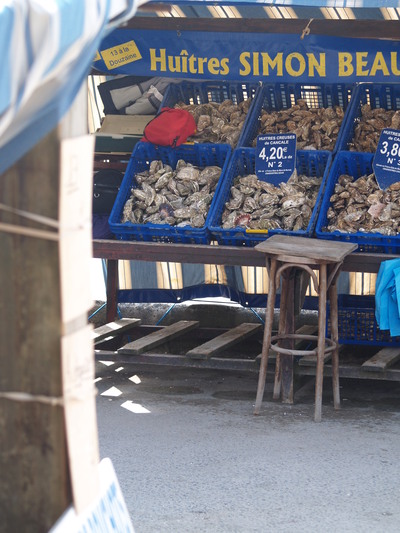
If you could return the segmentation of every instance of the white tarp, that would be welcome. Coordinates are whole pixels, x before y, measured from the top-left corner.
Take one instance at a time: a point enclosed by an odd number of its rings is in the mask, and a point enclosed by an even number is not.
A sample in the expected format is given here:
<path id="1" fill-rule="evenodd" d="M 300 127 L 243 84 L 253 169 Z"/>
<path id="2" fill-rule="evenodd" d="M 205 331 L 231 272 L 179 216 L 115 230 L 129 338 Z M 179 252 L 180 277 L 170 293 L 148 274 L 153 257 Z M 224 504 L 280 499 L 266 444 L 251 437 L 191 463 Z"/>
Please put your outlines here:
<path id="1" fill-rule="evenodd" d="M 21 157 L 55 126 L 70 106 L 89 71 L 99 43 L 107 33 L 134 15 L 138 6 L 144 3 L 144 0 L 0 0 L 0 46 L 1 60 L 0 81 L 0 175 Z"/>

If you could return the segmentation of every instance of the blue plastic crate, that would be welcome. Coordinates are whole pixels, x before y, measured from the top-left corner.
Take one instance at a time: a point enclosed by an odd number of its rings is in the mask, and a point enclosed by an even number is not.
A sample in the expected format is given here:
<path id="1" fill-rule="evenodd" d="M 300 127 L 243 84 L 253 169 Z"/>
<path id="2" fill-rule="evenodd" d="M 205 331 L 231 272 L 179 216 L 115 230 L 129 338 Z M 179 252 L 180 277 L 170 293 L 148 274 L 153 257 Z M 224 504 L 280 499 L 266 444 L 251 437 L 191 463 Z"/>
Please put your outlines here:
<path id="1" fill-rule="evenodd" d="M 262 88 L 247 117 L 240 137 L 238 143 L 238 147 L 252 147 L 259 133 L 260 123 L 260 118 L 262 110 L 269 111 L 279 111 L 291 108 L 299 98 L 307 101 L 309 108 L 324 108 L 336 106 L 340 106 L 343 110 L 344 114 L 344 118 L 338 135 L 333 153 L 336 152 L 342 129 L 346 121 L 347 111 L 352 94 L 354 90 L 354 85 L 348 84 L 315 84 L 311 85 L 282 83 L 280 84 L 263 84 Z"/>
<path id="2" fill-rule="evenodd" d="M 375 318 L 375 296 L 364 296 L 340 294 L 338 297 L 338 322 L 339 344 L 360 344 L 382 346 L 387 346 L 400 345 L 400 337 L 391 337 L 389 331 L 380 330 Z M 330 313 L 330 308 L 328 304 L 327 309 L 327 334 L 329 337 L 331 332 Z"/>
<path id="3" fill-rule="evenodd" d="M 160 108 L 165 107 L 173 107 L 180 102 L 197 105 L 213 102 L 217 103 L 221 103 L 229 99 L 236 105 L 251 98 L 253 101 L 250 107 L 249 114 L 254 103 L 260 93 L 261 85 L 257 82 L 252 83 L 219 81 L 193 82 L 184 81 L 178 84 L 170 84 L 165 93 Z"/>
<path id="4" fill-rule="evenodd" d="M 222 177 L 231 155 L 231 146 L 224 144 L 213 144 L 183 145 L 177 148 L 157 147 L 150 143 L 140 142 L 136 145 L 131 157 L 118 194 L 109 218 L 109 225 L 111 230 L 118 239 L 125 240 L 202 244 L 208 244 L 210 240 L 210 234 L 207 227 L 212 214 L 215 197 L 211 204 L 204 226 L 200 228 L 194 228 L 189 225 L 181 227 L 173 226 L 166 224 L 145 224 L 121 223 L 121 218 L 124 206 L 131 193 L 131 189 L 137 187 L 135 176 L 138 173 L 149 169 L 151 161 L 159 160 L 175 169 L 178 160 L 183 159 L 186 163 L 190 163 L 200 168 L 213 165 L 220 166 L 222 170 L 220 179 L 215 192 L 215 196 L 221 185 Z"/>
<path id="5" fill-rule="evenodd" d="M 233 153 L 226 172 L 223 177 L 211 218 L 209 229 L 214 239 L 220 244 L 238 246 L 254 246 L 263 241 L 273 234 L 295 235 L 307 237 L 312 235 L 317 218 L 324 188 L 332 158 L 331 151 L 296 151 L 296 167 L 298 174 L 304 174 L 310 177 L 322 178 L 322 183 L 310 221 L 306 230 L 290 231 L 277 229 L 273 230 L 248 231 L 243 227 L 238 227 L 231 229 L 225 229 L 221 227 L 221 220 L 225 205 L 230 198 L 232 183 L 237 176 L 245 176 L 249 174 L 255 174 L 255 164 L 256 148 L 237 148 Z"/>
<path id="6" fill-rule="evenodd" d="M 352 149 L 351 144 L 353 140 L 355 129 L 362 116 L 361 107 L 368 103 L 372 109 L 381 108 L 387 110 L 396 110 L 400 109 L 400 84 L 366 83 L 361 83 L 356 86 L 348 111 L 345 125 L 342 129 L 341 135 L 337 145 L 338 151 L 346 151 Z"/>
<path id="7" fill-rule="evenodd" d="M 343 174 L 347 174 L 353 176 L 355 180 L 363 175 L 373 173 L 372 165 L 374 154 L 370 153 L 348 152 L 344 151 L 337 154 L 334 159 L 328 178 L 315 230 L 317 238 L 355 243 L 358 244 L 357 252 L 384 253 L 391 253 L 395 254 L 400 252 L 400 236 L 387 236 L 380 234 L 361 232 L 349 233 L 345 233 L 338 231 L 331 232 L 323 231 L 327 224 L 327 213 L 331 204 L 330 199 L 334 192 L 335 186 L 339 178 Z"/>

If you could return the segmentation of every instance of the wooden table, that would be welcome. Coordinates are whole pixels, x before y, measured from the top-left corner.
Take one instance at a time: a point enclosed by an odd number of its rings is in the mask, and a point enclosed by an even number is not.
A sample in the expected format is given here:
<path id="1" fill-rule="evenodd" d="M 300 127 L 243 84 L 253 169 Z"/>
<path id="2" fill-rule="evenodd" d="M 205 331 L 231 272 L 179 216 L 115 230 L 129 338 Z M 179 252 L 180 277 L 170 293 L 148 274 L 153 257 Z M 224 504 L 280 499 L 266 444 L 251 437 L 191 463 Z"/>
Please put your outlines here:
<path id="1" fill-rule="evenodd" d="M 109 240 L 93 240 L 93 257 L 107 260 L 107 322 L 113 322 L 117 315 L 118 271 L 118 260 L 130 260 L 155 262 L 159 261 L 201 264 L 265 267 L 265 255 L 254 248 L 246 247 L 156 243 Z M 371 358 L 371 356 L 361 365 L 340 365 L 340 376 L 344 378 L 400 381 L 400 369 L 392 368 L 391 364 L 399 359 L 400 352 L 398 347 L 394 349 L 388 347 L 381 350 Z M 187 356 L 155 354 L 150 357 L 152 364 L 198 367 L 259 371 L 259 356 L 254 360 L 217 358 L 213 357 L 203 360 L 192 359 Z M 354 272 L 377 273 L 382 261 L 398 258 L 394 255 L 373 253 L 351 253 L 344 258 L 341 271 Z M 282 371 L 282 400 L 290 402 L 293 385 L 293 358 L 289 357 L 290 363 Z M 303 357 L 296 366 L 296 373 L 300 376 L 316 376 L 315 364 Z M 132 362 L 132 356 L 113 351 L 101 350 L 101 359 L 122 362 Z M 148 364 L 149 356 L 139 355 L 134 358 L 138 364 L 143 363 Z M 324 368 L 324 375 L 332 375 L 331 365 L 327 364 Z"/>
<path id="2" fill-rule="evenodd" d="M 117 314 L 118 260 L 131 260 L 157 262 L 157 261 L 187 263 L 265 267 L 265 256 L 253 247 L 242 247 L 187 244 L 159 243 L 112 240 L 93 240 L 93 257 L 107 259 L 107 321 L 113 321 Z M 372 253 L 351 253 L 345 259 L 342 266 L 342 271 L 353 272 L 377 273 L 382 261 L 399 257 L 395 255 Z"/>

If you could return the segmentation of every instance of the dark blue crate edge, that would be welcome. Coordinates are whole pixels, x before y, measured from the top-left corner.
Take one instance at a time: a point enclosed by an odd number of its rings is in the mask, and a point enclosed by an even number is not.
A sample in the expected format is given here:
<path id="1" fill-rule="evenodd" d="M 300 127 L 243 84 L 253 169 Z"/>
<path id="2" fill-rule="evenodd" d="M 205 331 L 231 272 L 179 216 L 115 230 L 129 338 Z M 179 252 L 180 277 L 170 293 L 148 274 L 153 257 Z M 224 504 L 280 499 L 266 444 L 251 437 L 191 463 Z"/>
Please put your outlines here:
<path id="1" fill-rule="evenodd" d="M 222 245 L 253 247 L 269 238 L 271 236 L 276 234 L 307 237 L 312 237 L 317 220 L 329 172 L 332 162 L 332 154 L 328 151 L 324 151 L 304 150 L 306 151 L 299 151 L 307 160 L 310 156 L 319 155 L 326 158 L 326 166 L 322 177 L 322 181 L 313 211 L 307 229 L 294 231 L 289 230 L 277 229 L 252 233 L 246 232 L 245 228 L 238 227 L 230 229 L 224 229 L 216 224 L 215 216 L 211 219 L 209 229 L 213 240 Z M 235 158 L 238 158 L 241 150 L 248 153 L 255 152 L 254 148 L 242 147 L 236 149 L 233 153 L 226 172 L 230 173 L 230 166 L 235 162 Z M 227 183 L 225 178 L 218 195 L 222 196 L 230 186 L 234 177 L 233 175 L 231 182 Z M 218 198 L 215 204 L 214 214 L 218 206 L 222 199 Z"/>
<path id="2" fill-rule="evenodd" d="M 400 346 L 400 337 L 391 337 L 389 331 L 385 330 L 380 330 L 375 318 L 375 296 L 367 296 L 340 294 L 338 297 L 338 318 L 339 340 L 340 344 L 368 345 L 377 346 Z M 327 306 L 326 329 L 328 337 L 330 334 L 330 306 L 328 301 Z M 350 329 L 352 334 L 348 334 Z"/>
<path id="3" fill-rule="evenodd" d="M 320 207 L 320 211 L 315 226 L 315 236 L 320 239 L 347 242 L 358 244 L 358 252 L 372 252 L 393 253 L 400 252 L 400 234 L 397 236 L 387 236 L 377 233 L 366 233 L 362 232 L 346 233 L 338 231 L 331 232 L 321 231 L 325 225 L 327 212 L 330 205 L 330 198 L 333 193 L 336 184 L 339 177 L 342 172 L 340 169 L 341 165 L 355 165 L 368 172 L 372 172 L 372 161 L 375 154 L 349 151 L 341 151 L 335 155 L 327 180 L 325 191 Z M 356 175 L 356 179 L 361 176 Z"/>
<path id="4" fill-rule="evenodd" d="M 224 144 L 211 145 L 204 143 L 197 145 L 183 145 L 175 149 L 161 147 L 155 147 L 149 143 L 139 142 L 135 147 L 126 170 L 120 189 L 109 218 L 109 227 L 118 240 L 134 240 L 148 242 L 164 242 L 206 244 L 211 243 L 211 234 L 208 228 L 208 222 L 212 215 L 213 202 L 221 185 L 224 172 L 229 162 L 232 151 L 231 146 Z M 129 196 L 133 178 L 136 172 L 135 165 L 135 158 L 139 152 L 145 152 L 138 155 L 151 159 L 147 152 L 154 154 L 158 149 L 164 159 L 172 152 L 176 157 L 183 152 L 197 152 L 202 155 L 203 159 L 207 157 L 210 151 L 216 151 L 224 161 L 220 178 L 203 227 L 195 228 L 189 225 L 179 227 L 161 224 L 136 224 L 115 222 L 121 218 L 123 208 Z"/>

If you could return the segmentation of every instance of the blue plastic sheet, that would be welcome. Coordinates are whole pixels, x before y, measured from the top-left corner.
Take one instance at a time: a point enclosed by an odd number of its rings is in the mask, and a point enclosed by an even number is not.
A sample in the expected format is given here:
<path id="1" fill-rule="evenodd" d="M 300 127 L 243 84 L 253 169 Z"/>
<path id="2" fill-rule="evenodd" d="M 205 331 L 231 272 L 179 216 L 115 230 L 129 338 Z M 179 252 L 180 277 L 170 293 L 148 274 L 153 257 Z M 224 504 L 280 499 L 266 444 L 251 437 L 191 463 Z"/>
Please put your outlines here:
<path id="1" fill-rule="evenodd" d="M 56 0 L 46 3 L 40 0 L 14 0 L 10 2 L 0 2 L 0 52 L 2 60 L 2 68 L 0 72 L 0 175 L 4 172 L 54 128 L 70 107 L 89 71 L 98 46 L 104 36 L 120 24 L 134 15 L 142 0 L 98 0 L 94 2 L 79 0 Z"/>
<path id="2" fill-rule="evenodd" d="M 400 336 L 400 259 L 394 259 L 382 262 L 377 277 L 375 295 L 375 315 L 378 326 L 382 330 L 389 330 L 391 336 Z"/>

